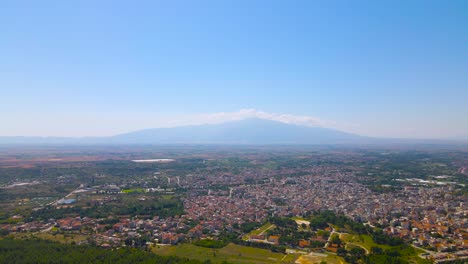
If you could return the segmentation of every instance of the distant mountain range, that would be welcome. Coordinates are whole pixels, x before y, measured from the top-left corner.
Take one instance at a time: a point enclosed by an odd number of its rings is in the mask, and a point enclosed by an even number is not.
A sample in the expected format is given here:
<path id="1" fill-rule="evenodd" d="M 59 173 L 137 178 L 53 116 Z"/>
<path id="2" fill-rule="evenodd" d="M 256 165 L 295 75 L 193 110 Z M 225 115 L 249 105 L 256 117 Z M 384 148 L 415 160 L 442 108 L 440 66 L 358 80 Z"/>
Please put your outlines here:
<path id="1" fill-rule="evenodd" d="M 176 127 L 172 128 L 157 128 L 141 130 L 123 134 L 107 137 L 86 137 L 78 138 L 56 137 L 0 137 L 0 144 L 217 144 L 236 145 L 241 144 L 246 145 L 253 144 L 260 145 L 283 144 L 305 144 L 309 145 L 316 144 L 361 144 L 384 143 L 430 143 L 433 141 L 425 140 L 385 139 L 380 139 L 362 136 L 327 128 L 303 126 L 262 119 L 252 118 L 254 119 L 248 119 L 217 124 L 212 124 Z"/>
<path id="2" fill-rule="evenodd" d="M 275 121 L 260 119 L 245 119 L 247 120 L 236 121 L 218 124 L 179 127 L 173 128 L 164 128 L 148 129 L 119 135 L 112 137 L 112 140 L 118 142 L 143 143 L 153 142 L 154 143 L 178 143 L 201 144 L 205 143 L 220 144 L 324 144 L 347 143 L 362 139 L 363 137 L 331 129 L 316 127 L 310 127 L 287 124 Z"/>

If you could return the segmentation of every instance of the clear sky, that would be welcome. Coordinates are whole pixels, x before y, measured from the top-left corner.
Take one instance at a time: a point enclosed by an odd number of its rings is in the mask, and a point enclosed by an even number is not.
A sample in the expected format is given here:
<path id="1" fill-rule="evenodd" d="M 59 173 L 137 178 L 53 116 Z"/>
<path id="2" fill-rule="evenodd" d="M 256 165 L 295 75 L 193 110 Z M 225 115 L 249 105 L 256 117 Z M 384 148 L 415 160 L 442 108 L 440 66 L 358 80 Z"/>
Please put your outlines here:
<path id="1" fill-rule="evenodd" d="M 208 122 L 239 116 L 282 116 L 318 120 L 318 124 L 364 135 L 388 137 L 437 138 L 468 137 L 468 1 L 254 1 L 173 1 L 35 1 L 7 0 L 0 3 L 0 135 L 81 136 L 109 135 L 144 128 Z"/>

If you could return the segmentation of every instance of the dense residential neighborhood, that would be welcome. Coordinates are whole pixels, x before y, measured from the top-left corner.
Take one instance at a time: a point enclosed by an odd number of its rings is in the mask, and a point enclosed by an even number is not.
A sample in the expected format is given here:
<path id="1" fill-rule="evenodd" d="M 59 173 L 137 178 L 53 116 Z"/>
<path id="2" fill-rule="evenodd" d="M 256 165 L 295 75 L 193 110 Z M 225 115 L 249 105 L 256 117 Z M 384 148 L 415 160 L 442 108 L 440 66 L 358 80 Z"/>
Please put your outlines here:
<path id="1" fill-rule="evenodd" d="M 292 156 L 262 153 L 254 154 L 247 152 L 245 160 L 232 160 L 229 155 L 212 154 L 203 158 L 161 159 L 145 162 L 130 162 L 118 161 L 123 171 L 131 167 L 140 172 L 132 172 L 125 178 L 104 173 L 90 175 L 80 179 L 75 172 L 32 182 L 10 182 L 2 187 L 3 192 L 14 192 L 32 187 L 40 189 L 42 184 L 52 181 L 59 185 L 69 185 L 71 190 L 54 199 L 17 199 L 17 206 L 32 206 L 30 212 L 14 210 L 7 220 L 0 224 L 2 234 L 17 236 L 27 235 L 71 241 L 76 244 L 96 245 L 105 248 L 133 247 L 158 250 L 161 246 L 186 244 L 222 246 L 230 242 L 282 252 L 304 261 L 307 257 L 333 254 L 351 262 L 360 257 L 349 251 L 356 246 L 364 250 L 364 255 L 371 256 L 370 247 L 360 243 L 369 236 L 377 243 L 387 243 L 394 247 L 403 243 L 412 245 L 421 260 L 442 261 L 468 258 L 467 216 L 467 196 L 463 195 L 465 166 L 457 161 L 453 164 L 454 175 L 432 174 L 438 170 L 449 174 L 445 166 L 436 167 L 425 178 L 417 178 L 410 172 L 401 171 L 391 179 L 375 177 L 375 183 L 369 184 L 369 179 L 373 179 L 376 167 L 382 175 L 388 172 L 379 166 L 386 166 L 387 159 L 353 151 L 338 152 L 307 156 L 303 149 Z M 331 218 L 319 224 L 321 213 L 331 212 L 343 218 L 337 222 Z M 355 166 L 371 156 L 372 162 L 367 161 L 370 167 Z"/>

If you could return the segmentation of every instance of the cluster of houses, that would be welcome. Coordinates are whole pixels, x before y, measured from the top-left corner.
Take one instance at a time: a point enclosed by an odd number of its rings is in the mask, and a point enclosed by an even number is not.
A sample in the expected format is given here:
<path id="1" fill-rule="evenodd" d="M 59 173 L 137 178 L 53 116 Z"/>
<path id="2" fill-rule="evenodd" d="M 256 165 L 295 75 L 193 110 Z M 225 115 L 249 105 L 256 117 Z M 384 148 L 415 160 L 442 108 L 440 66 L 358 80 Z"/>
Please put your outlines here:
<path id="1" fill-rule="evenodd" d="M 187 194 L 184 202 L 185 215 L 164 218 L 154 217 L 119 216 L 118 221 L 111 221 L 113 225 L 101 224 L 101 220 L 84 217 L 70 217 L 52 221 L 9 224 L 0 225 L 3 230 L 12 232 L 44 230 L 53 226 L 62 231 L 79 232 L 88 232 L 97 243 L 105 247 L 121 246 L 126 241 L 145 237 L 152 243 L 175 244 L 188 239 L 198 239 L 217 235 L 224 231 L 231 231 L 241 224 L 248 222 L 262 222 L 272 216 L 300 216 L 307 212 L 322 210 L 332 210 L 346 215 L 355 220 L 374 226 L 382 226 L 387 234 L 413 241 L 414 245 L 435 251 L 461 254 L 468 249 L 467 196 L 453 194 L 456 187 L 454 183 L 429 186 L 425 183 L 405 182 L 406 187 L 389 192 L 375 193 L 359 182 L 359 178 L 350 171 L 344 171 L 332 166 L 313 166 L 300 169 L 282 169 L 261 171 L 248 169 L 236 174 L 226 172 L 209 174 L 192 174 L 188 177 L 167 178 L 167 184 L 175 188 L 183 188 Z M 116 200 L 110 195 L 122 193 L 119 186 L 111 184 L 88 190 L 97 194 L 108 194 L 108 197 L 92 200 L 90 204 L 102 205 Z M 278 245 L 279 236 L 258 235 L 250 239 Z M 300 247 L 309 247 L 312 239 L 298 241 Z M 158 191 L 163 189 L 147 187 L 147 191 Z M 63 204 L 72 204 L 74 200 L 62 200 Z"/>
<path id="2" fill-rule="evenodd" d="M 452 184 L 438 184 L 434 186 L 427 186 L 423 184 L 412 184 L 398 190 L 380 193 L 373 192 L 364 185 L 359 183 L 357 177 L 349 172 L 341 172 L 334 167 L 323 167 L 309 168 L 306 175 L 291 177 L 267 177 L 263 175 L 252 173 L 246 173 L 243 178 L 238 175 L 231 175 L 224 180 L 232 183 L 228 189 L 215 189 L 213 183 L 217 183 L 220 177 L 206 176 L 200 178 L 192 192 L 184 202 L 185 210 L 191 219 L 202 219 L 216 229 L 240 223 L 252 221 L 262 222 L 270 216 L 293 216 L 316 210 L 330 210 L 347 215 L 354 220 L 374 225 L 383 226 L 388 234 L 415 241 L 415 245 L 419 245 L 435 251 L 463 250 L 468 248 L 468 242 L 467 197 L 452 195 L 456 187 Z M 199 188 L 209 189 L 207 193 L 200 193 Z"/>

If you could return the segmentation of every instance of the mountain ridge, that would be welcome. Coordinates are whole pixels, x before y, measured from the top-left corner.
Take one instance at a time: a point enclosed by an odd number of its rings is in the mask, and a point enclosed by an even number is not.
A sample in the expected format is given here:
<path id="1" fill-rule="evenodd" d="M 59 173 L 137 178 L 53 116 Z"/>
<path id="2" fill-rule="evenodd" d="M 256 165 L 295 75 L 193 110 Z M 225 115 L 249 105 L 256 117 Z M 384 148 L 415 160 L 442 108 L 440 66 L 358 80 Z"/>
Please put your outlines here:
<path id="1" fill-rule="evenodd" d="M 255 118 L 243 119 L 245 120 L 234 121 L 217 124 L 210 124 L 169 128 L 162 128 L 146 129 L 118 135 L 114 136 L 112 140 L 118 140 L 131 141 L 135 143 L 141 143 L 145 141 L 150 141 L 162 143 L 175 143 L 184 144 L 188 143 L 243 144 L 328 144 L 333 143 L 348 142 L 352 139 L 359 139 L 364 137 L 327 128 L 302 126 L 294 124 L 287 124 L 282 122 Z"/>
<path id="2" fill-rule="evenodd" d="M 209 144 L 232 145 L 279 145 L 283 144 L 300 145 L 317 145 L 350 144 L 362 145 L 367 144 L 449 144 L 461 142 L 466 143 L 462 141 L 435 139 L 408 139 L 386 138 L 377 138 L 358 135 L 329 128 L 305 126 L 258 118 L 251 118 L 215 124 L 208 124 L 181 126 L 168 128 L 150 128 L 104 137 L 24 137 L 20 136 L 0 137 L 0 144 L 4 145 L 23 144 L 60 144 L 64 145 L 69 144 L 148 144 Z"/>

